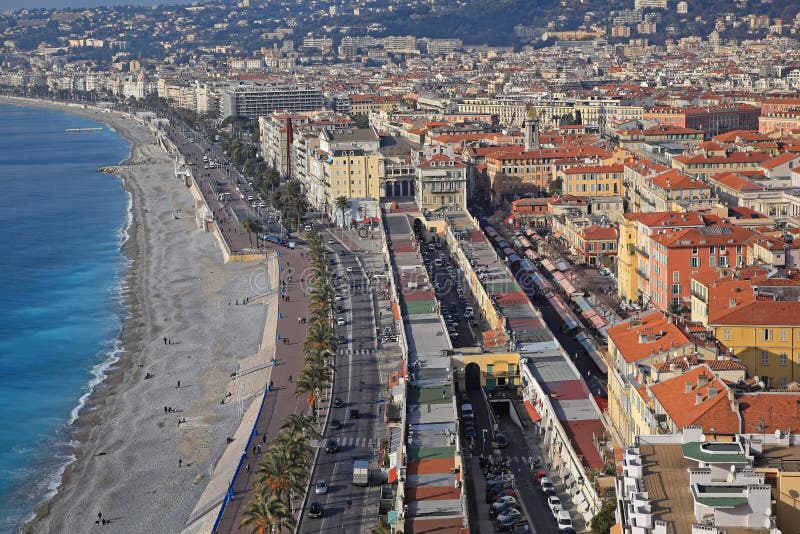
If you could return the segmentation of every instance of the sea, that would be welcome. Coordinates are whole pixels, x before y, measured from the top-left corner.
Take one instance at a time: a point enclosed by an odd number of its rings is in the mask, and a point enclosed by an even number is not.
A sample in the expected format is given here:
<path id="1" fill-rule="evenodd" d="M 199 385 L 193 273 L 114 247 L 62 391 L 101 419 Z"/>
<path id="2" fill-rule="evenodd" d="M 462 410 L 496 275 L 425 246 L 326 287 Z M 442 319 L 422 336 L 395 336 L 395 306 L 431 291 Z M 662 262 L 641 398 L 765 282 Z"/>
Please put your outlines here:
<path id="1" fill-rule="evenodd" d="M 131 199 L 118 178 L 97 171 L 98 167 L 119 163 L 128 157 L 130 145 L 106 125 L 55 111 L 0 105 L 0 411 L 0 532 L 14 532 L 31 517 L 35 505 L 54 492 L 65 466 L 71 461 L 70 429 L 94 387 L 104 379 L 108 367 L 116 361 L 124 316 L 123 281 L 129 262 L 121 251 L 130 222 Z M 102 127 L 101 131 L 65 132 L 69 128 Z"/>

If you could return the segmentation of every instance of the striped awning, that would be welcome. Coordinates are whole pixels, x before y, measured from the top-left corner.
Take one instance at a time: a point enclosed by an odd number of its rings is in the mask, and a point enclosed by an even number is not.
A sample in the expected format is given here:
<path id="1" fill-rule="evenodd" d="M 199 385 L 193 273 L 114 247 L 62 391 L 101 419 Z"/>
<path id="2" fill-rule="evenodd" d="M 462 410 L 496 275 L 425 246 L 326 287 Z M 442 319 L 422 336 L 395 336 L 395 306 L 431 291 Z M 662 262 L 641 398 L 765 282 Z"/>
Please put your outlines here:
<path id="1" fill-rule="evenodd" d="M 533 422 L 537 422 L 541 421 L 542 417 L 541 416 L 536 409 L 527 399 L 524 403 L 526 411 L 527 411 L 530 417 Z"/>

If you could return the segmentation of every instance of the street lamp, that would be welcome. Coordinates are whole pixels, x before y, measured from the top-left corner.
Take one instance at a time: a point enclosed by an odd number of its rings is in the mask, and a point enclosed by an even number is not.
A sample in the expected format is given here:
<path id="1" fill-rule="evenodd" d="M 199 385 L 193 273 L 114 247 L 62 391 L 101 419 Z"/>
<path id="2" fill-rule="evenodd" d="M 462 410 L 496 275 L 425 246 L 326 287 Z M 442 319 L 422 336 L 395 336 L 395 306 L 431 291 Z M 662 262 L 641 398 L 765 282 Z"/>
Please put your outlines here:
<path id="1" fill-rule="evenodd" d="M 485 458 L 485 454 L 486 436 L 488 431 L 489 430 L 485 428 L 483 429 L 482 430 L 482 451 L 481 456 Z"/>

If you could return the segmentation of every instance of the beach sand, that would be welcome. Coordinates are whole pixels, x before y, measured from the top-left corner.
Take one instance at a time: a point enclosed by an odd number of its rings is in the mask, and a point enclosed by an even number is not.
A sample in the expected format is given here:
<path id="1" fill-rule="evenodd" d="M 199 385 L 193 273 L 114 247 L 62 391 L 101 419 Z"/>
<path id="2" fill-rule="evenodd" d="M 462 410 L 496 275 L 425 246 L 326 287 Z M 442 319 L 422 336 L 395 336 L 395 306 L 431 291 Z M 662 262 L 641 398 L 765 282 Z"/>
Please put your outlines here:
<path id="1" fill-rule="evenodd" d="M 197 228 L 193 217 L 177 219 L 172 215 L 179 208 L 187 215 L 195 211 L 189 190 L 174 177 L 173 159 L 157 145 L 151 132 L 123 116 L 45 102 L 32 102 L 1 98 L 0 102 L 51 108 L 72 113 L 109 124 L 132 143 L 131 159 L 119 172 L 133 198 L 133 222 L 125 252 L 133 261 L 127 280 L 127 302 L 130 315 L 125 321 L 121 359 L 94 393 L 75 424 L 76 460 L 66 469 L 56 495 L 36 509 L 36 516 L 23 530 L 27 532 L 179 533 L 207 483 L 209 474 L 239 424 L 236 395 L 230 386 L 230 377 L 244 359 L 260 349 L 268 304 L 229 305 L 229 301 L 254 296 L 258 288 L 250 287 L 264 267 L 254 263 L 223 263 L 223 256 L 213 236 Z M 99 511 L 111 524 L 104 527 L 94 524 Z M 164 413 L 167 406 L 177 409 L 176 413 Z M 229 391 L 233 395 L 220 404 Z"/>

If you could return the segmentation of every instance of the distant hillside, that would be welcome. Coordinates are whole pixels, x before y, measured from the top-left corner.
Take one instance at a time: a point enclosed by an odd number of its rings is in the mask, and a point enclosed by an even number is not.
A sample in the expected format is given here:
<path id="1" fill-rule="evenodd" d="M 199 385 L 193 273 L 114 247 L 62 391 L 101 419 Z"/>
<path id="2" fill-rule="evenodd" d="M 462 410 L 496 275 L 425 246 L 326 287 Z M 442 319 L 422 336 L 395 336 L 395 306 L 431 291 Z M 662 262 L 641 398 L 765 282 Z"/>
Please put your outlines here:
<path id="1" fill-rule="evenodd" d="M 434 3 L 424 2 L 407 2 L 403 4 L 386 1 L 384 10 L 379 14 L 371 13 L 361 16 L 337 15 L 302 26 L 299 35 L 309 32 L 319 33 L 324 25 L 352 28 L 351 35 L 357 34 L 371 24 L 379 24 L 385 28 L 379 35 L 409 35 L 434 38 L 461 38 L 465 44 L 513 45 L 520 43 L 514 34 L 514 26 L 519 25 L 556 30 L 588 29 L 592 25 L 604 29 L 611 27 L 613 13 L 634 8 L 634 0 L 438 0 Z M 644 36 L 654 43 L 662 43 L 665 39 L 695 35 L 706 37 L 714 28 L 716 20 L 730 14 L 735 20 L 751 14 L 782 18 L 785 24 L 791 22 L 800 10 L 800 2 L 788 2 L 753 0 L 687 0 L 689 14 L 679 15 L 676 10 L 678 0 L 669 0 L 667 10 L 646 10 L 660 18 L 657 34 Z M 756 36 L 748 33 L 749 26 L 741 23 L 736 29 L 729 22 L 722 38 L 746 38 Z M 676 32 L 669 34 L 665 31 L 668 26 L 673 26 Z M 634 24 L 629 24 L 633 29 L 632 37 L 636 37 Z"/>

